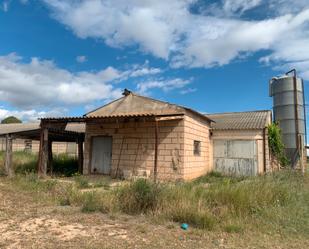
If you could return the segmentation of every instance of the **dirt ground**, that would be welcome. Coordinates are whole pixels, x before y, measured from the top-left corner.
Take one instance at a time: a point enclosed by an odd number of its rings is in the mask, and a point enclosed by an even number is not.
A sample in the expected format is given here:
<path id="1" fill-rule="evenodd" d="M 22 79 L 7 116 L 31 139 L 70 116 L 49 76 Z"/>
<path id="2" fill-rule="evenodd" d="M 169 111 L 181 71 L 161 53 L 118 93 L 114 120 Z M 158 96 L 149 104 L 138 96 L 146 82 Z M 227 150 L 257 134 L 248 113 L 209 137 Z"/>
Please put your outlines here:
<path id="1" fill-rule="evenodd" d="M 81 212 L 79 208 L 67 206 L 57 206 L 38 201 L 36 197 L 28 193 L 17 191 L 0 178 L 0 248 L 110 248 L 253 248 L 273 248 L 277 249 L 284 248 L 309 248 L 309 241 L 302 238 L 281 236 L 280 234 L 275 234 L 271 235 L 256 233 L 256 231 L 246 231 L 242 233 L 226 233 L 215 231 L 211 232 L 190 227 L 187 231 L 181 230 L 179 224 L 159 221 L 142 216 L 111 215 L 99 213 L 86 214 Z"/>

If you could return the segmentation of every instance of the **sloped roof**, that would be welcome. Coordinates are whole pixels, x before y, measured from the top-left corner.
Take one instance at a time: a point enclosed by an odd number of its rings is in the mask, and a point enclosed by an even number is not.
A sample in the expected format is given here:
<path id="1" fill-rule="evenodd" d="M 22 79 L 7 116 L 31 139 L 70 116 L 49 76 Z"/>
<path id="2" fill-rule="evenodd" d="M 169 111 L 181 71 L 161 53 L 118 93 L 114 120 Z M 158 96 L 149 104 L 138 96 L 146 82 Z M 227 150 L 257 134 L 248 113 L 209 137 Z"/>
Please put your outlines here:
<path id="1" fill-rule="evenodd" d="M 69 131 L 81 133 L 85 133 L 86 126 L 85 123 L 68 123 L 66 126 L 65 131 Z"/>
<path id="2" fill-rule="evenodd" d="M 88 118 L 111 117 L 139 116 L 170 115 L 175 115 L 184 114 L 188 111 L 198 115 L 208 120 L 208 121 L 212 121 L 206 116 L 200 113 L 189 108 L 150 98 L 138 95 L 129 91 L 128 90 L 124 96 L 110 103 L 99 108 L 84 115 L 84 117 Z"/>
<path id="3" fill-rule="evenodd" d="M 213 130 L 231 130 L 254 129 L 262 129 L 266 127 L 271 121 L 271 111 L 269 110 L 263 110 L 259 111 L 236 112 L 227 113 L 207 114 L 206 116 L 215 121 L 212 125 Z"/>
<path id="4" fill-rule="evenodd" d="M 4 124 L 0 124 L 0 135 L 10 134 L 30 131 L 39 130 L 40 130 L 40 123 L 38 122 L 36 123 L 22 123 Z M 65 131 L 69 131 L 73 132 L 84 133 L 85 131 L 85 124 L 83 123 L 68 123 L 66 127 Z"/>
<path id="5" fill-rule="evenodd" d="M 0 124 L 0 135 L 15 133 L 20 132 L 35 130 L 39 130 L 40 128 L 40 123 L 14 123 L 12 124 Z"/>

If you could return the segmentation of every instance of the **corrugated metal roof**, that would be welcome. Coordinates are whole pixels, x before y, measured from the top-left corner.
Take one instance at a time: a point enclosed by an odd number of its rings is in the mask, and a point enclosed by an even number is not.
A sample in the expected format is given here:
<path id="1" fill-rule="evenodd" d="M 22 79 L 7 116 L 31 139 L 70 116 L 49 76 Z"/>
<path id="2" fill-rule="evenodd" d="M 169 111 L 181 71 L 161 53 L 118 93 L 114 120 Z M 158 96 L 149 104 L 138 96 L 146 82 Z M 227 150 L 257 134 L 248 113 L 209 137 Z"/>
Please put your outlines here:
<path id="1" fill-rule="evenodd" d="M 147 97 L 141 96 L 131 92 L 130 91 L 127 95 L 112 102 L 99 108 L 84 115 L 87 118 L 115 117 L 121 117 L 148 116 L 173 115 L 185 114 L 188 111 L 198 115 L 210 121 L 212 121 L 207 117 L 200 113 L 189 108 L 154 99 Z"/>
<path id="2" fill-rule="evenodd" d="M 215 130 L 231 130 L 254 129 L 262 129 L 266 127 L 271 121 L 271 111 L 269 110 L 262 110 L 260 111 L 237 112 L 225 113 L 209 114 L 205 115 L 216 122 L 212 124 L 212 128 Z"/>
<path id="3" fill-rule="evenodd" d="M 85 123 L 68 123 L 65 130 L 68 131 L 76 132 L 81 133 L 85 133 L 86 126 Z"/>
<path id="4" fill-rule="evenodd" d="M 173 104 L 169 104 L 169 103 L 156 100 L 130 93 L 128 95 L 118 99 L 108 104 L 86 114 L 84 115 L 87 117 L 125 116 L 126 115 L 155 115 L 176 114 L 184 114 L 185 112 L 184 108 L 178 106 Z"/>
<path id="5" fill-rule="evenodd" d="M 5 124 L 0 124 L 0 135 L 10 134 L 23 132 L 36 130 L 40 130 L 40 124 L 39 122 L 37 123 L 25 123 Z M 69 131 L 73 132 L 84 133 L 85 131 L 85 124 L 83 123 L 68 123 L 66 127 L 65 131 Z"/>
<path id="6" fill-rule="evenodd" d="M 0 135 L 4 135 L 7 134 L 20 132 L 27 131 L 36 130 L 40 129 L 40 124 L 39 122 L 37 123 L 23 123 L 5 124 L 0 124 Z"/>
<path id="7" fill-rule="evenodd" d="M 42 118 L 42 120 L 56 121 L 59 120 L 75 122 L 83 122 L 90 119 L 113 118 L 136 117 L 149 117 L 162 116 L 183 115 L 189 112 L 194 113 L 210 122 L 213 121 L 203 114 L 189 108 L 154 99 L 138 95 L 129 91 L 128 90 L 126 96 L 120 98 L 107 104 L 92 111 L 86 114 L 82 117 L 52 117 Z"/>

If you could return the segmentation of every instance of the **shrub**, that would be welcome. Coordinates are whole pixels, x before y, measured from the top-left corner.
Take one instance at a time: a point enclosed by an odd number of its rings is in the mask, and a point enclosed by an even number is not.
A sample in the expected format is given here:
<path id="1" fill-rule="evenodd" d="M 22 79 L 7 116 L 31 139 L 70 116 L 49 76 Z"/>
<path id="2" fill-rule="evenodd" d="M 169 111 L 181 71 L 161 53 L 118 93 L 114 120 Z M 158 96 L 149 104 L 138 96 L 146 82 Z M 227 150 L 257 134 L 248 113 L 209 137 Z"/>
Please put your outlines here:
<path id="1" fill-rule="evenodd" d="M 87 213 L 93 212 L 101 210 L 102 207 L 101 202 L 99 195 L 95 192 L 86 192 L 82 194 L 82 197 L 83 199 L 81 211 Z"/>
<path id="2" fill-rule="evenodd" d="M 61 175 L 68 176 L 66 177 L 72 176 L 78 172 L 78 160 L 64 153 L 63 154 L 55 155 L 53 157 L 53 173 L 57 175 Z"/>
<path id="3" fill-rule="evenodd" d="M 55 192 L 55 197 L 58 201 L 61 206 L 69 206 L 73 204 L 77 198 L 78 194 L 79 195 L 75 189 L 72 185 L 60 185 Z"/>
<path id="4" fill-rule="evenodd" d="M 231 224 L 227 225 L 226 225 L 224 229 L 227 233 L 239 233 L 243 232 L 244 228 L 239 225 Z"/>
<path id="5" fill-rule="evenodd" d="M 286 166 L 290 163 L 287 157 L 286 157 L 284 149 L 285 149 L 285 146 L 282 140 L 281 130 L 278 124 L 276 123 L 271 123 L 273 124 L 269 124 L 267 128 L 268 130 L 268 140 L 270 149 L 273 155 L 278 159 L 282 166 Z"/>
<path id="6" fill-rule="evenodd" d="M 156 184 L 147 180 L 143 179 L 139 179 L 119 189 L 118 194 L 118 198 L 120 209 L 125 212 L 130 214 L 139 213 L 146 213 L 149 211 L 153 211 L 157 208 L 160 196 L 161 188 Z"/>
<path id="7" fill-rule="evenodd" d="M 74 177 L 75 182 L 79 188 L 89 188 L 90 186 L 88 181 L 84 176 L 78 175 Z"/>

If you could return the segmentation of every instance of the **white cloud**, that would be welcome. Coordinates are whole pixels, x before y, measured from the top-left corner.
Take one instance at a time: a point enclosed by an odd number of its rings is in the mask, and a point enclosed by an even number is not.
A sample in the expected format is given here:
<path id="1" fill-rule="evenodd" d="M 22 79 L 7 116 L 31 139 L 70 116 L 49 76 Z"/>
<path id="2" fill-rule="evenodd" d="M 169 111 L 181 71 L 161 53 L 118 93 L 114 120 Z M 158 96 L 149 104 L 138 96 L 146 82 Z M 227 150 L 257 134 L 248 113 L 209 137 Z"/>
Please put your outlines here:
<path id="1" fill-rule="evenodd" d="M 9 6 L 11 2 L 11 0 L 3 0 L 0 6 L 0 10 L 1 9 L 5 12 L 7 12 L 9 10 Z"/>
<path id="2" fill-rule="evenodd" d="M 163 79 L 153 80 L 142 82 L 137 85 L 137 91 L 141 94 L 149 94 L 149 90 L 152 89 L 160 89 L 166 92 L 177 89 L 180 89 L 186 86 L 192 82 L 192 79 L 186 80 L 180 78 L 176 78 L 174 79 Z"/>
<path id="3" fill-rule="evenodd" d="M 181 94 L 187 94 L 192 93 L 197 91 L 197 89 L 195 88 L 187 88 L 180 91 Z"/>
<path id="4" fill-rule="evenodd" d="M 69 106 L 85 104 L 90 104 L 96 101 L 107 101 L 121 96 L 121 90 L 113 83 L 131 78 L 157 74 L 162 71 L 157 68 L 151 68 L 148 64 L 140 65 L 134 65 L 125 71 L 118 70 L 112 67 L 108 67 L 98 72 L 86 72 L 88 71 L 72 72 L 58 67 L 51 61 L 45 60 L 41 60 L 37 58 L 33 58 L 28 62 L 23 62 L 22 58 L 13 53 L 6 56 L 0 56 L 0 101 L 6 102 L 13 106 L 26 110 L 36 108 L 53 108 L 61 106 Z"/>
<path id="5" fill-rule="evenodd" d="M 87 61 L 87 57 L 83 55 L 78 56 L 76 57 L 76 61 L 80 63 L 83 63 Z"/>
<path id="6" fill-rule="evenodd" d="M 173 67 L 210 67 L 224 65 L 238 58 L 243 58 L 257 51 L 264 50 L 270 51 L 269 61 L 277 63 L 288 62 L 299 62 L 305 55 L 298 51 L 307 51 L 309 46 L 306 37 L 308 37 L 309 5 L 307 0 L 294 1 L 290 0 L 272 0 L 268 1 L 256 0 L 223 0 L 211 5 L 197 0 L 151 0 L 147 1 L 139 0 L 83 0 L 77 1 L 43 0 L 52 11 L 53 17 L 71 29 L 78 36 L 83 38 L 90 37 L 102 39 L 107 44 L 114 47 L 123 46 L 139 45 L 140 50 L 170 61 Z M 243 15 L 252 8 L 259 12 L 255 14 L 256 19 L 249 19 Z M 209 11 L 192 12 L 193 8 L 202 3 L 205 10 L 209 7 Z M 294 44 L 298 44 L 297 48 L 291 45 L 290 37 Z"/>
<path id="7" fill-rule="evenodd" d="M 270 12 L 274 12 L 280 15 L 283 15 L 289 13 L 298 13 L 303 10 L 307 8 L 308 8 L 308 0 L 296 0 L 298 1 L 292 0 L 268 0 L 266 2 Z"/>
<path id="8" fill-rule="evenodd" d="M 246 11 L 258 6 L 262 3 L 262 0 L 224 0 L 223 3 L 223 10 L 228 14 L 240 13 L 241 14 Z"/>
<path id="9" fill-rule="evenodd" d="M 282 36 L 287 32 L 293 31 L 293 28 L 291 24 L 295 19 L 289 15 L 284 16 L 269 20 L 257 21 L 251 21 L 227 20 L 209 17 L 207 22 L 198 26 L 189 34 L 187 42 L 180 53 L 172 59 L 172 65 L 177 67 L 181 66 L 200 67 L 209 67 L 227 64 L 244 53 L 253 52 L 265 49 L 270 49 L 277 44 L 278 40 L 282 40 Z"/>
<path id="10" fill-rule="evenodd" d="M 65 115 L 65 114 L 67 110 L 61 110 L 57 109 L 46 111 L 38 111 L 33 109 L 29 110 L 9 110 L 2 107 L 0 109 L 0 120 L 2 120 L 10 116 L 14 116 L 23 121 L 24 122 L 39 122 L 39 120 L 37 119 L 44 117 L 52 117 L 61 116 Z"/>

